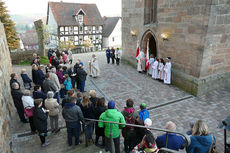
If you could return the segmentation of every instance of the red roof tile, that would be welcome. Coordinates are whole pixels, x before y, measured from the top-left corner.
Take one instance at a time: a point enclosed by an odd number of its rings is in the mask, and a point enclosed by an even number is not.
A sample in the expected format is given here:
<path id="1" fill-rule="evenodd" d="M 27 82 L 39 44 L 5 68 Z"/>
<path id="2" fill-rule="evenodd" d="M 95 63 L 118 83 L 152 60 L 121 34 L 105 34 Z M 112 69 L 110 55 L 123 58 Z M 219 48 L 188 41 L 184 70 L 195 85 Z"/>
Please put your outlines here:
<path id="1" fill-rule="evenodd" d="M 96 5 L 97 4 L 87 4 L 75 3 L 57 2 L 50 2 L 49 1 L 48 6 L 52 9 L 47 11 L 51 11 L 52 10 L 54 17 L 58 25 L 58 26 L 62 26 L 69 25 L 67 26 L 74 25 L 79 25 L 74 16 L 75 15 L 77 14 L 80 9 L 81 9 L 87 14 L 85 15 L 84 16 L 84 24 L 87 25 L 103 25 L 103 20 L 99 11 Z M 48 19 L 48 14 L 47 17 Z"/>

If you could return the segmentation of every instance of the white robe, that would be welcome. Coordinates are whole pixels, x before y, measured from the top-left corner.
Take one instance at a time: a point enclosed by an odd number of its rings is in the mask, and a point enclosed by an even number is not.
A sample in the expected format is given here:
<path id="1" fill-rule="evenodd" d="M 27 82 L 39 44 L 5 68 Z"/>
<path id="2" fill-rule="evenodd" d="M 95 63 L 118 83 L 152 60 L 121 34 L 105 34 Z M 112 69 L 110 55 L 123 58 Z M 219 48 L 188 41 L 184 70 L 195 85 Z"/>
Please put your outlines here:
<path id="1" fill-rule="evenodd" d="M 164 77 L 164 83 L 167 84 L 171 84 L 171 63 L 169 62 L 167 62 L 164 68 L 164 74 L 165 72 Z"/>
<path id="2" fill-rule="evenodd" d="M 115 58 L 119 58 L 120 60 L 121 56 L 121 51 L 119 50 L 115 50 Z"/>
<path id="3" fill-rule="evenodd" d="M 145 70 L 145 56 L 143 51 L 140 51 L 139 55 L 135 58 L 138 60 L 137 67 L 137 71 L 141 72 Z"/>
<path id="4" fill-rule="evenodd" d="M 100 71 L 98 62 L 96 58 L 91 58 L 91 60 L 89 62 L 89 66 L 90 74 L 92 77 L 96 77 L 100 75 Z"/>
<path id="5" fill-rule="evenodd" d="M 155 60 L 154 58 L 150 58 L 149 63 L 149 70 L 148 72 L 151 76 L 153 71 L 152 67 Z"/>
<path id="6" fill-rule="evenodd" d="M 164 80 L 164 64 L 163 63 L 159 63 L 158 72 L 158 79 L 163 80 Z"/>
<path id="7" fill-rule="evenodd" d="M 156 61 L 158 60 L 154 61 L 152 68 L 153 68 L 152 78 L 157 79 L 158 75 L 158 61 Z"/>

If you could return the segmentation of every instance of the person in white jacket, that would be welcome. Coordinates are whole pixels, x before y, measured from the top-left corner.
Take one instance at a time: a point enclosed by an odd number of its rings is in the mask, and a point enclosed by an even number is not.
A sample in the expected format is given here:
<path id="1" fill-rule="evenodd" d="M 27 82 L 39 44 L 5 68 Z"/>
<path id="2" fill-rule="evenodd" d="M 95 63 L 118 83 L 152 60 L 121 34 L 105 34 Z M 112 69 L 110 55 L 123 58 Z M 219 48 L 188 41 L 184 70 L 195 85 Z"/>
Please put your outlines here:
<path id="1" fill-rule="evenodd" d="M 152 67 L 153 71 L 152 73 L 152 77 L 153 79 L 157 79 L 158 75 L 158 60 L 156 57 Z"/>
<path id="2" fill-rule="evenodd" d="M 161 57 L 159 61 L 158 72 L 158 79 L 162 80 L 163 82 L 164 78 L 164 61 Z"/>
<path id="3" fill-rule="evenodd" d="M 22 95 L 22 100 L 24 108 L 25 112 L 26 111 L 25 109 L 29 110 L 28 111 L 34 108 L 34 100 L 31 96 L 31 94 L 29 90 L 25 90 L 23 96 Z M 36 129 L 33 121 L 33 114 L 32 116 L 28 116 L 26 112 L 26 116 L 30 119 L 29 120 L 31 131 L 33 133 L 35 133 Z"/>
<path id="4" fill-rule="evenodd" d="M 119 65 L 121 56 L 121 52 L 118 47 L 115 51 L 115 54 L 116 64 Z"/>
<path id="5" fill-rule="evenodd" d="M 90 76 L 94 78 L 98 77 L 100 74 L 100 70 L 98 61 L 95 54 L 93 54 L 91 60 L 89 62 L 89 66 Z"/>

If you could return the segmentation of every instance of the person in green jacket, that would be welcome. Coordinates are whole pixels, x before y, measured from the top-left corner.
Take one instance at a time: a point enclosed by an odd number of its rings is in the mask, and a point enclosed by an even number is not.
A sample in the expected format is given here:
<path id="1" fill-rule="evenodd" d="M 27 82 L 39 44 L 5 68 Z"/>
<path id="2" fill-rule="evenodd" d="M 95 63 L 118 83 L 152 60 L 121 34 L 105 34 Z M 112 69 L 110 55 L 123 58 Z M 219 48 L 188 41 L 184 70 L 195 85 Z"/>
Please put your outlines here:
<path id="1" fill-rule="evenodd" d="M 112 100 L 110 100 L 108 104 L 108 110 L 107 110 L 103 113 L 101 115 L 99 119 L 99 120 L 106 121 L 121 123 L 126 123 L 123 115 L 115 109 L 115 102 Z M 122 128 L 126 126 L 124 125 L 112 124 L 112 128 L 113 140 L 115 147 L 115 153 L 120 153 L 120 128 Z M 111 148 L 110 139 L 110 123 L 107 123 L 99 122 L 98 125 L 101 128 L 105 128 L 104 133 L 105 131 L 105 147 L 106 151 L 108 151 L 112 152 Z"/>

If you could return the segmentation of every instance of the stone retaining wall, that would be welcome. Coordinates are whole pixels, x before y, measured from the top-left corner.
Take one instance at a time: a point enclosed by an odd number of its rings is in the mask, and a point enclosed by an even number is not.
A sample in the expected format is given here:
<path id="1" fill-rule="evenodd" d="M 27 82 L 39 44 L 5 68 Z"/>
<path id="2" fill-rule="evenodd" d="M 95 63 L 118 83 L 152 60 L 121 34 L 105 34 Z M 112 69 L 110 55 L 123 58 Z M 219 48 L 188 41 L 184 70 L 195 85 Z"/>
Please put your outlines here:
<path id="1" fill-rule="evenodd" d="M 11 61 L 10 54 L 7 43 L 4 30 L 3 24 L 0 22 L 0 69 L 0 153 L 7 153 L 11 152 L 10 149 L 11 136 L 10 127 L 10 121 L 12 109 L 12 103 L 13 105 L 11 94 L 10 95 L 11 92 L 9 83 L 11 71 L 12 71 L 12 66 Z"/>

